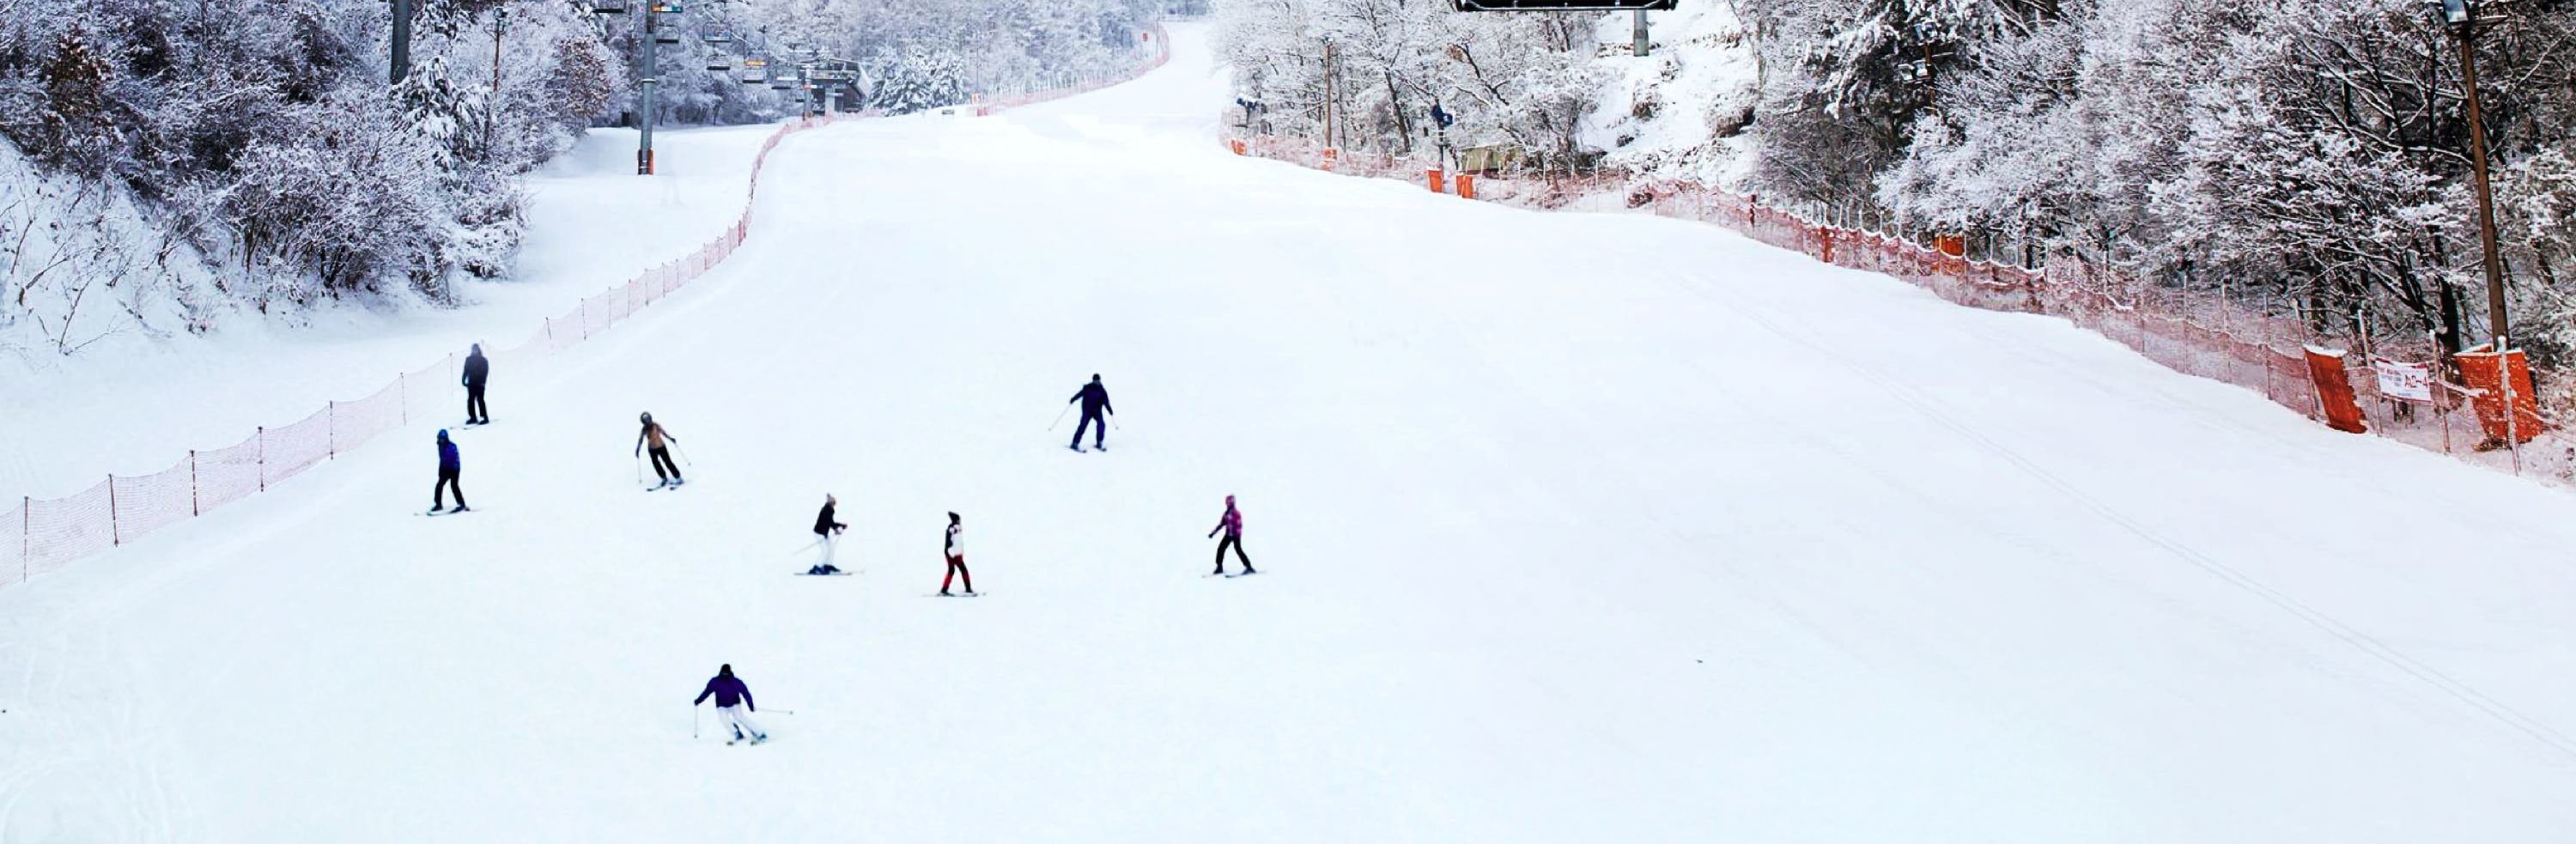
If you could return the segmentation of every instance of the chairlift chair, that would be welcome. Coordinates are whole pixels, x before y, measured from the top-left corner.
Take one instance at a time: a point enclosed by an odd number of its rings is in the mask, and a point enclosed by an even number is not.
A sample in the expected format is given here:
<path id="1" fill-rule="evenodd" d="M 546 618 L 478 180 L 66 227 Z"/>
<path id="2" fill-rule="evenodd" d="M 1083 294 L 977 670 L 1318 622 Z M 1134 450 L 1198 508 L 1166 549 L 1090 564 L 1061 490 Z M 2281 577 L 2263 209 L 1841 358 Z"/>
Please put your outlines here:
<path id="1" fill-rule="evenodd" d="M 680 43 L 680 39 L 675 35 L 667 34 L 657 34 L 654 39 L 657 44 L 668 45 L 675 45 Z"/>
<path id="2" fill-rule="evenodd" d="M 730 35 L 721 33 L 703 35 L 704 42 L 713 45 L 720 45 L 732 43 L 733 39 Z"/>
<path id="3" fill-rule="evenodd" d="M 728 72 L 733 69 L 733 65 L 729 62 L 710 59 L 706 64 L 706 70 L 713 72 Z"/>
<path id="4" fill-rule="evenodd" d="M 608 2 L 600 2 L 594 3 L 591 10 L 596 14 L 607 15 L 622 15 L 627 13 L 628 9 L 625 3 L 612 0 Z"/>

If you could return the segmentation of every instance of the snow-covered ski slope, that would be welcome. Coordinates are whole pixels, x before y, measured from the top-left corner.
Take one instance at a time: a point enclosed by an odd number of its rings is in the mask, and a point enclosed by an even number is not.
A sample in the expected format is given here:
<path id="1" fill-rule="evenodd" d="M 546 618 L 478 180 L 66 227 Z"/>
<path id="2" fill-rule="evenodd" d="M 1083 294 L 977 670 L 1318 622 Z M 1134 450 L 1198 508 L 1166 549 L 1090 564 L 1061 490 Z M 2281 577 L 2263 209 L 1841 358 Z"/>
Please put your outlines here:
<path id="1" fill-rule="evenodd" d="M 4 593 L 0 612 L 0 839 L 15 841 L 2321 842 L 2576 841 L 2576 499 L 2386 441 L 2333 433 L 2237 389 L 2176 375 L 2061 322 L 1952 307 L 1900 282 L 1821 266 L 1707 227 L 1642 217 L 1529 213 L 1225 155 L 1211 139 L 1226 92 L 1199 30 L 1182 27 L 1173 64 L 1133 85 L 990 118 L 865 120 L 795 137 L 772 159 L 755 238 L 719 274 L 537 370 L 494 380 L 494 426 L 458 432 L 474 514 L 423 519 L 435 460 L 429 426 L 399 433 L 269 492 Z M 751 685 L 775 740 L 757 748 L 692 737 L 688 699 L 726 661 Z M 1048 421 L 1093 371 L 1123 412 L 1106 454 L 1072 454 Z M 692 483 L 643 495 L 629 450 L 644 409 L 679 438 Z M 852 525 L 837 578 L 791 577 L 824 493 Z M 1205 579 L 1223 495 L 1240 495 L 1256 578 Z M 934 599 L 945 511 L 963 513 L 980 600 Z"/>

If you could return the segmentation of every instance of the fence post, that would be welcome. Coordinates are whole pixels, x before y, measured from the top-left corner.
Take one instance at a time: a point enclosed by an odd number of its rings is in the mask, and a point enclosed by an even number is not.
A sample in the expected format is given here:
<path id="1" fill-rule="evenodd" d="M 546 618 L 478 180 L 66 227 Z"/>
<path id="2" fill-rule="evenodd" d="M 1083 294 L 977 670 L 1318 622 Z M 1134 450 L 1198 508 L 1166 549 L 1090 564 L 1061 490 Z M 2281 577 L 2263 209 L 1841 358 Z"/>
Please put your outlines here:
<path id="1" fill-rule="evenodd" d="M 257 473 L 259 482 L 259 491 L 264 492 L 266 476 L 265 469 L 265 447 L 264 426 L 257 426 L 255 430 L 255 441 L 258 446 L 256 458 Z"/>
<path id="2" fill-rule="evenodd" d="M 22 564 L 21 583 L 26 581 L 31 570 L 30 561 L 32 550 L 32 496 L 22 496 L 21 560 Z"/>
<path id="3" fill-rule="evenodd" d="M 336 459 L 336 401 L 326 401 L 326 459 Z"/>
<path id="4" fill-rule="evenodd" d="M 112 473 L 107 477 L 110 501 L 110 515 L 112 546 L 121 546 L 121 531 L 116 514 L 116 492 L 115 477 Z"/>
<path id="5" fill-rule="evenodd" d="M 398 402 L 401 409 L 401 421 L 405 426 L 408 422 L 407 374 L 398 373 L 397 377 L 398 397 Z"/>
<path id="6" fill-rule="evenodd" d="M 197 452 L 192 449 L 189 453 L 189 459 L 191 482 L 192 517 L 202 515 L 198 477 Z"/>

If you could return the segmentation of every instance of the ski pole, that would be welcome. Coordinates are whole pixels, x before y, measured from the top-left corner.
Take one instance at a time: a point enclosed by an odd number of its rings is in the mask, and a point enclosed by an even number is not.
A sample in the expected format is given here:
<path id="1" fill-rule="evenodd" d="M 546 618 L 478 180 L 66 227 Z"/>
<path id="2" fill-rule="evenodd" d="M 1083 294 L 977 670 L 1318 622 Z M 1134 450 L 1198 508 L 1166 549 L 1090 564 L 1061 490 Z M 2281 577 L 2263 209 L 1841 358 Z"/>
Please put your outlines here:
<path id="1" fill-rule="evenodd" d="M 1060 425 L 1061 421 L 1070 410 L 1072 405 L 1069 401 L 1064 408 L 1050 425 L 1048 429 L 1050 432 Z"/>
<path id="2" fill-rule="evenodd" d="M 639 452 L 636 456 L 636 463 L 635 467 L 636 473 L 636 481 L 640 484 L 641 480 L 642 460 Z"/>
<path id="3" fill-rule="evenodd" d="M 679 447 L 677 439 L 673 438 L 672 443 L 674 452 L 678 457 L 682 464 L 691 464 L 692 462 L 687 457 L 684 448 Z"/>
<path id="4" fill-rule="evenodd" d="M 692 720 L 692 739 L 695 740 L 699 738 L 699 714 L 700 708 L 698 703 L 693 702 L 692 711 L 693 715 Z"/>

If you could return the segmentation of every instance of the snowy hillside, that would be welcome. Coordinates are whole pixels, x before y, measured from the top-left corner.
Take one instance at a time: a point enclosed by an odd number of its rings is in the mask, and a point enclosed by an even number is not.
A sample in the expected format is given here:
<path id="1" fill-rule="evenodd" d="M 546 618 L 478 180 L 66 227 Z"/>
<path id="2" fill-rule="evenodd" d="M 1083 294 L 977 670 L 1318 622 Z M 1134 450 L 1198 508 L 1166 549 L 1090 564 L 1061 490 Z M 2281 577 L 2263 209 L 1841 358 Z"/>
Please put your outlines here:
<path id="1" fill-rule="evenodd" d="M 398 302 L 352 300 L 294 315 L 226 314 L 221 332 L 164 343 L 122 334 L 71 359 L 56 355 L 0 356 L 0 380 L 17 400 L 0 404 L 0 428 L 24 442 L 79 443 L 79 447 L 0 449 L 0 500 L 61 495 L 95 484 L 107 472 L 152 472 L 185 458 L 188 450 L 235 443 L 259 427 L 297 420 L 328 401 L 362 398 L 398 374 L 422 367 L 475 341 L 513 342 L 542 327 L 542 320 L 651 266 L 678 256 L 730 222 L 739 211 L 752 156 L 774 126 L 748 126 L 660 133 L 664 175 L 650 180 L 631 176 L 636 135 L 628 130 L 599 129 L 527 181 L 529 242 L 511 279 L 487 282 L 459 279 L 456 294 L 467 308 L 405 308 Z M 137 397 L 151 397 L 156 413 L 138 413 Z"/>
<path id="2" fill-rule="evenodd" d="M 436 425 L 414 425 L 283 486 L 0 594 L 0 841 L 215 841 L 2096 842 L 2552 842 L 2576 839 L 2576 573 L 2576 499 L 2384 441 L 2332 433 L 2240 389 L 2175 374 L 2063 322 L 1958 308 L 1890 278 L 1830 268 L 1705 226 L 1636 216 L 1533 213 L 1229 155 L 1213 141 L 1228 88 L 1202 29 L 1178 27 L 1175 60 L 1137 83 L 992 117 L 859 120 L 790 137 L 769 159 L 751 239 L 718 271 L 602 336 L 493 383 L 494 426 L 456 430 L 472 513 L 426 517 Z M 538 199 L 580 197 L 528 244 L 560 268 L 649 258 L 655 234 L 569 226 L 653 202 L 666 184 L 607 171 L 559 170 Z M 742 674 L 773 741 L 726 747 L 707 708 L 683 710 L 720 663 Z M 1063 402 L 1097 371 L 1119 411 L 1104 454 L 1067 451 Z M 648 494 L 632 450 L 640 410 L 670 428 L 691 483 Z M 1254 577 L 1205 577 L 1224 496 L 1239 496 Z M 934 598 L 947 512 L 963 516 L 978 598 Z M 823 496 L 838 495 L 845 577 L 801 577 Z M 221 391 L 168 399 L 153 385 L 124 395 L 132 413 L 265 400 Z M 85 436 L 10 418 L 0 440 L 78 451 Z"/>
<path id="3" fill-rule="evenodd" d="M 1650 49 L 1645 57 L 1614 51 L 1599 60 L 1612 73 L 1595 109 L 1585 115 L 1581 144 L 1605 152 L 1604 163 L 1622 172 L 1652 177 L 1689 179 L 1730 188 L 1740 186 L 1754 145 L 1750 135 L 1758 97 L 1756 51 L 1749 31 L 1727 3 L 1684 3 L 1674 10 L 1648 13 Z M 1596 35 L 1601 44 L 1632 48 L 1633 23 L 1627 14 L 1603 17 Z"/>

